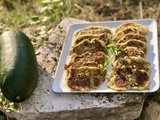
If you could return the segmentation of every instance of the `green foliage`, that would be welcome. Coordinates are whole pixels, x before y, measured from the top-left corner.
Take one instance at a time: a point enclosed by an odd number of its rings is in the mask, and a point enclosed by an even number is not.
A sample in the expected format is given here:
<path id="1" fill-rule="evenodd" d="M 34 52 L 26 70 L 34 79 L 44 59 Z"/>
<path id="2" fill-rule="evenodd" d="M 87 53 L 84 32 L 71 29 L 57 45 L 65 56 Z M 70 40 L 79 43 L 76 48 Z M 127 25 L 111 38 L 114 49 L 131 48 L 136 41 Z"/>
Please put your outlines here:
<path id="1" fill-rule="evenodd" d="M 51 32 L 52 32 L 52 28 L 50 31 L 45 30 L 47 29 L 45 25 L 41 26 L 36 28 L 34 33 L 33 34 L 29 36 L 32 41 L 35 51 L 36 50 L 41 46 L 45 44 L 48 40 L 48 37 Z"/>
<path id="2" fill-rule="evenodd" d="M 0 8 L 0 14 L 1 12 L 0 21 L 1 19 L 0 23 L 2 23 L 6 25 L 11 29 L 20 28 L 23 26 L 27 25 L 27 22 L 30 18 L 35 12 L 34 6 L 32 5 L 31 0 L 30 0 L 30 4 L 23 4 L 25 3 L 21 0 L 10 1 L 8 0 L 2 0 L 0 3 L 1 4 L 3 5 Z"/>
<path id="3" fill-rule="evenodd" d="M 30 20 L 29 19 L 29 23 L 32 24 L 30 25 L 40 23 L 40 19 L 39 16 L 32 16 Z"/>
<path id="4" fill-rule="evenodd" d="M 19 108 L 19 104 L 14 103 L 9 101 L 3 96 L 1 92 L 0 93 L 0 108 L 4 110 L 6 113 L 11 112 L 13 112 L 18 111 Z M 0 120 L 17 120 L 14 118 L 10 118 L 6 115 L 8 114 L 3 113 L 5 112 L 0 111 Z"/>
<path id="5" fill-rule="evenodd" d="M 6 111 L 7 112 L 9 112 L 18 111 L 19 107 L 19 104 L 14 103 L 7 100 L 2 94 L 1 92 L 0 94 L 0 107 Z"/>
<path id="6" fill-rule="evenodd" d="M 75 12 L 74 6 L 75 0 L 40 0 L 37 1 L 39 5 L 38 14 L 39 12 L 39 17 L 37 16 L 35 17 L 34 15 L 30 20 L 30 24 L 36 24 L 40 22 L 52 22 L 60 19 L 66 17 L 71 17 L 75 16 L 76 13 Z"/>
<path id="7" fill-rule="evenodd" d="M 116 43 L 112 44 L 108 44 L 107 47 L 108 48 L 109 48 L 113 55 L 116 56 L 117 55 L 121 52 L 119 48 L 118 48 Z"/>

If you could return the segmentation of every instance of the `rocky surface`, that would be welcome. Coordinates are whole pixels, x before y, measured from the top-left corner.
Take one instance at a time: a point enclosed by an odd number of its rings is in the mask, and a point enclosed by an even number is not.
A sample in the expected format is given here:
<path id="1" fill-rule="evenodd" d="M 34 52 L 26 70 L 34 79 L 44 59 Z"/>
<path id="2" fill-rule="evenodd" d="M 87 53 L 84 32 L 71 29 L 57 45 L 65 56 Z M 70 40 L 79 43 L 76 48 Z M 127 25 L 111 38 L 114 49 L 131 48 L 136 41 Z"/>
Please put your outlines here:
<path id="1" fill-rule="evenodd" d="M 157 101 L 153 100 L 148 102 L 148 106 L 145 108 L 143 112 L 144 120 L 160 120 L 160 105 Z"/>
<path id="2" fill-rule="evenodd" d="M 144 111 L 143 109 L 142 115 L 144 116 L 144 120 L 160 120 L 160 96 L 157 96 L 157 95 L 151 98 L 154 100 L 146 101 L 145 101 L 147 105 L 148 106 L 144 106 Z M 159 34 L 158 41 L 158 46 L 160 46 L 160 36 Z M 159 49 L 159 53 L 160 55 L 160 51 Z"/>
<path id="3" fill-rule="evenodd" d="M 70 25 L 77 23 L 81 23 L 86 21 L 82 21 L 70 18 L 65 18 L 55 29 L 49 39 L 48 43 L 40 47 L 36 52 L 36 54 L 39 66 L 39 80 L 38 85 L 36 89 L 31 97 L 21 104 L 21 108 L 19 112 L 9 113 L 9 116 L 15 117 L 19 120 L 76 120 L 98 120 L 96 119 L 105 120 L 132 120 L 138 117 L 141 113 L 145 96 L 144 94 L 111 94 L 107 93 L 101 94 L 66 94 L 54 93 L 52 89 L 52 83 L 54 79 L 54 76 L 59 58 L 62 47 L 66 37 L 66 32 Z"/>

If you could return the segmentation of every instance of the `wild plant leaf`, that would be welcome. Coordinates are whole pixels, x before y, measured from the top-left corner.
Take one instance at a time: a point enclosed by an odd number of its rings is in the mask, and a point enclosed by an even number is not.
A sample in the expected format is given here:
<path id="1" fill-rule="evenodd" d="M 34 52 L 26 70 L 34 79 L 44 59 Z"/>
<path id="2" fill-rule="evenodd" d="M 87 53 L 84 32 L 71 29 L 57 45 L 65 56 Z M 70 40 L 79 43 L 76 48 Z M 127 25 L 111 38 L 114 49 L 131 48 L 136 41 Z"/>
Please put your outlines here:
<path id="1" fill-rule="evenodd" d="M 107 46 L 108 48 L 115 47 L 115 44 L 108 44 Z"/>
<path id="2" fill-rule="evenodd" d="M 19 107 L 18 104 L 14 103 L 9 103 L 8 105 L 8 109 L 12 110 L 10 111 L 14 111 L 18 110 Z"/>
<path id="3" fill-rule="evenodd" d="M 39 20 L 39 16 L 34 16 L 30 18 L 32 19 L 30 20 L 34 21 L 34 22 Z"/>

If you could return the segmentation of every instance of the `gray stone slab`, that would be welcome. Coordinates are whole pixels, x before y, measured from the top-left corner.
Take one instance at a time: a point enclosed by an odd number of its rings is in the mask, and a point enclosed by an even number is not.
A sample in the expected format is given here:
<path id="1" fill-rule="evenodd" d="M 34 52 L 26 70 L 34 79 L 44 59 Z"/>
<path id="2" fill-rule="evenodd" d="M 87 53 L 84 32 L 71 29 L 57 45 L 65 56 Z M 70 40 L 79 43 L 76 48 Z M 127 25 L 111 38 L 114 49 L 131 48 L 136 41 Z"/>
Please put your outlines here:
<path id="1" fill-rule="evenodd" d="M 38 85 L 32 96 L 20 105 L 22 106 L 19 112 L 9 113 L 9 115 L 18 119 L 19 120 L 83 120 L 98 120 L 96 119 L 105 120 L 132 120 L 136 118 L 140 115 L 142 108 L 145 94 L 93 94 L 95 93 L 89 94 L 60 94 L 52 92 L 52 83 L 54 79 L 54 76 L 57 65 L 62 47 L 66 37 L 66 33 L 70 25 L 77 23 L 87 22 L 71 18 L 66 18 L 60 22 L 60 23 L 55 29 L 49 39 L 48 43 L 40 47 L 36 52 L 36 54 L 39 66 L 39 80 Z M 63 28 L 61 31 L 59 28 L 59 26 Z"/>

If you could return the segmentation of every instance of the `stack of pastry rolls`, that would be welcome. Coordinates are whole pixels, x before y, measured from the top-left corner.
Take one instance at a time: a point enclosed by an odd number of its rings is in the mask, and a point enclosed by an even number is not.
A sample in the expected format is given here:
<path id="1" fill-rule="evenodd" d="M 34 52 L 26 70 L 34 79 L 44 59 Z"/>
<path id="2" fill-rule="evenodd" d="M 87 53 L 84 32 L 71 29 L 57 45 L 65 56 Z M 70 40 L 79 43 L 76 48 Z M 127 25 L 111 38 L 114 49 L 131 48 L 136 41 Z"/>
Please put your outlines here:
<path id="1" fill-rule="evenodd" d="M 119 54 L 115 56 L 115 57 L 112 63 L 112 69 L 109 76 L 107 86 L 108 84 L 108 87 L 114 90 L 138 90 L 149 89 L 150 82 L 149 78 L 150 74 L 150 62 L 146 60 L 146 56 L 148 48 L 148 44 L 147 40 L 145 36 L 146 35 L 148 34 L 148 30 L 147 27 L 143 26 L 142 25 L 135 22 L 127 22 L 123 23 L 115 29 L 113 40 L 115 42 L 116 46 L 116 47 L 119 51 Z"/>
<path id="2" fill-rule="evenodd" d="M 112 37 L 112 33 L 108 27 L 98 26 L 89 26 L 85 28 L 80 30 L 79 30 L 74 33 L 73 39 L 73 43 L 72 47 L 70 51 L 70 59 L 69 63 L 64 66 L 64 67 L 66 71 L 66 78 L 65 80 L 69 89 L 75 91 L 87 91 L 95 89 L 100 87 L 101 84 L 105 81 L 106 69 L 106 57 L 108 53 L 107 46 Z"/>

